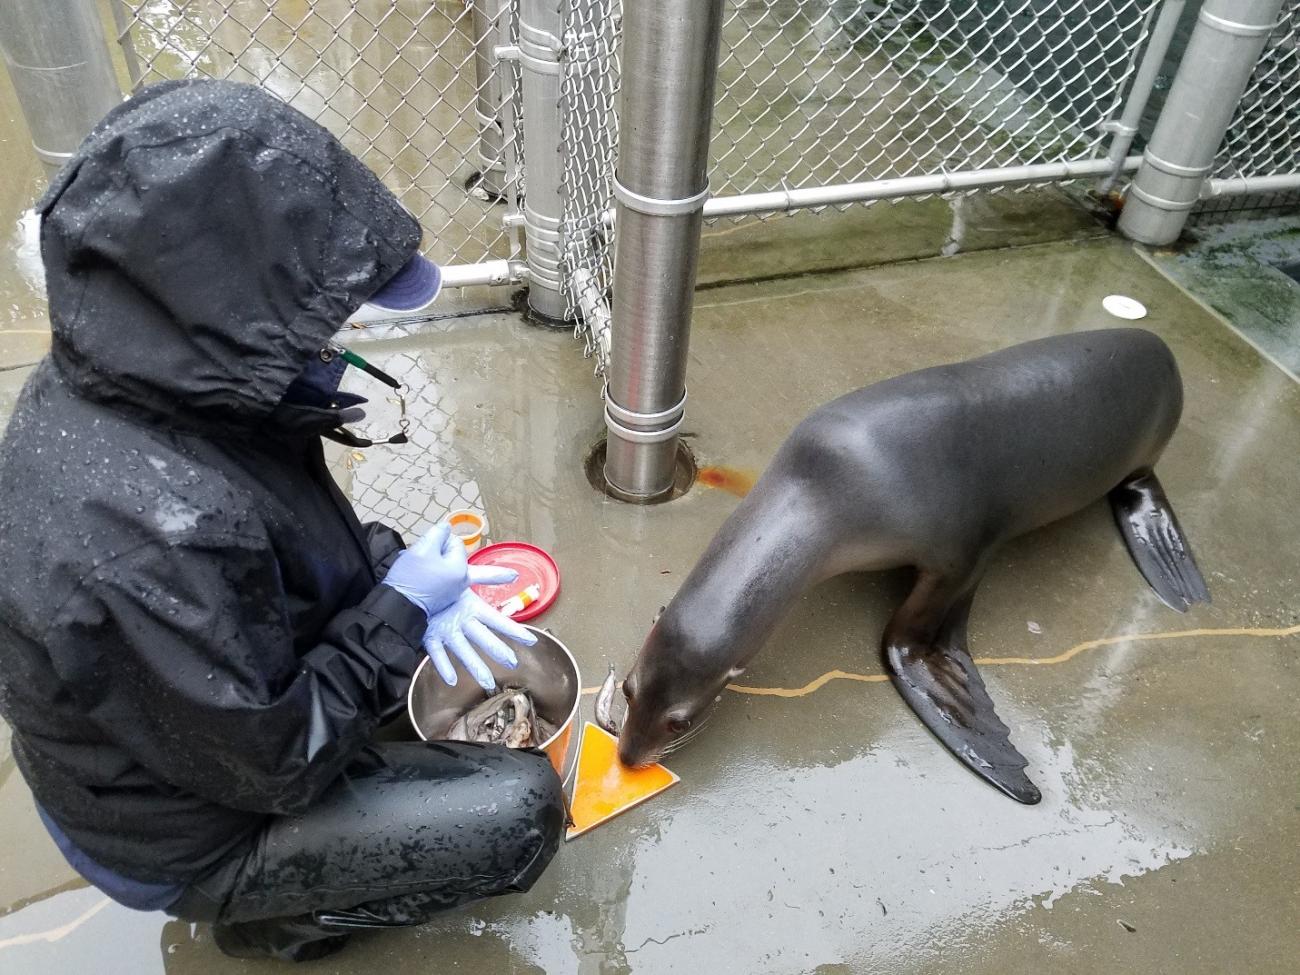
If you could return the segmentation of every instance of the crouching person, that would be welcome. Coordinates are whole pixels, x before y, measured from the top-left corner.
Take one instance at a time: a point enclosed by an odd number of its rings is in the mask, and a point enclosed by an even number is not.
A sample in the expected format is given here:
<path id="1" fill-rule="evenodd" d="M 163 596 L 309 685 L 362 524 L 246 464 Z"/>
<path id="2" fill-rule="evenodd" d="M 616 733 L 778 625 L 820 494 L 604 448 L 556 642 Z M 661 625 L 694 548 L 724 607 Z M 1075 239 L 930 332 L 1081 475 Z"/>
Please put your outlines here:
<path id="1" fill-rule="evenodd" d="M 532 636 L 474 600 L 463 546 L 440 528 L 409 549 L 383 525 L 363 526 L 326 471 L 321 436 L 356 442 L 343 426 L 361 416 L 362 398 L 338 392 L 342 358 L 331 354 L 332 335 L 364 301 L 406 310 L 432 300 L 439 271 L 417 253 L 421 229 L 387 189 L 325 130 L 260 89 L 224 82 L 168 82 L 149 88 L 109 113 L 39 203 L 53 334 L 51 350 L 22 392 L 0 455 L 0 712 L 12 728 L 13 753 L 54 841 L 84 878 L 126 906 L 212 923 L 217 944 L 231 955 L 311 959 L 338 948 L 355 928 L 411 925 L 465 901 L 530 888 L 557 850 L 564 817 L 559 779 L 541 752 L 465 743 L 372 743 L 375 727 L 398 712 L 431 630 L 473 671 L 473 645 L 503 660 L 512 653 L 491 630 L 525 646 Z"/>

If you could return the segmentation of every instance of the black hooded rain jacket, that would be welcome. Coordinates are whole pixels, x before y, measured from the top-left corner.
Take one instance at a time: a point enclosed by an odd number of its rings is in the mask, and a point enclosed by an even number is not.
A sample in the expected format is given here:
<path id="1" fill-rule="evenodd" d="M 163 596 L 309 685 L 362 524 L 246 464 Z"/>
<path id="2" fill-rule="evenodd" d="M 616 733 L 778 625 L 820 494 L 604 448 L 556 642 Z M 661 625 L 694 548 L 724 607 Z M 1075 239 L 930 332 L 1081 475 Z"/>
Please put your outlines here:
<path id="1" fill-rule="evenodd" d="M 321 128 L 257 88 L 222 82 L 167 82 L 147 89 L 106 116 L 38 204 L 53 331 L 52 348 L 23 390 L 0 453 L 0 712 L 12 728 L 13 755 L 39 803 L 79 849 L 98 864 L 144 882 L 185 882 L 202 873 L 272 816 L 306 810 L 400 703 L 419 656 L 424 614 L 392 589 L 377 586 L 378 566 L 402 544 L 396 534 L 377 525 L 365 530 L 327 473 L 319 434 L 341 422 L 337 412 L 283 404 L 285 389 L 356 308 L 395 273 L 418 248 L 420 227 L 375 176 Z"/>

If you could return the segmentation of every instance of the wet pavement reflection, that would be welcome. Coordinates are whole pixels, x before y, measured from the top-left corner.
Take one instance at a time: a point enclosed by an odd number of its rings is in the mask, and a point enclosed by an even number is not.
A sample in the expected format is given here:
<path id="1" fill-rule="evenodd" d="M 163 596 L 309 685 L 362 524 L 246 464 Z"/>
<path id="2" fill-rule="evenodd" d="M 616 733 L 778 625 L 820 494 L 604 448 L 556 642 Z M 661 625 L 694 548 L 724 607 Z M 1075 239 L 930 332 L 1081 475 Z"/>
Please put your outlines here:
<path id="1" fill-rule="evenodd" d="M 841 678 L 801 691 L 828 671 L 877 676 L 879 631 L 908 583 L 903 573 L 842 577 L 807 594 L 742 680 L 745 687 L 790 690 L 790 695 L 727 692 L 704 734 L 670 760 L 683 785 L 567 846 L 532 893 L 468 908 L 420 929 L 363 938 L 317 970 L 352 974 L 376 969 L 602 973 L 701 970 L 787 972 L 1018 972 L 1067 965 L 1077 969 L 1287 972 L 1300 939 L 1284 919 L 1298 912 L 1295 790 L 1300 764 L 1293 710 L 1300 646 L 1294 482 L 1300 471 L 1300 389 L 1120 242 L 1098 242 L 976 254 L 948 260 L 702 291 L 693 340 L 690 442 L 703 468 L 759 472 L 789 428 L 812 407 L 848 389 L 898 372 L 1062 330 L 1110 326 L 1099 300 L 1113 291 L 1139 298 L 1179 358 L 1187 391 L 1186 416 L 1162 464 L 1163 478 L 1210 581 L 1215 604 L 1178 618 L 1147 592 L 1101 505 L 1006 547 L 983 585 L 971 624 L 976 656 L 1019 659 L 983 671 L 1046 797 L 1039 807 L 1018 807 L 975 780 L 932 741 L 885 682 Z M 544 620 L 575 652 L 590 685 L 611 661 L 625 668 L 653 619 L 738 498 L 702 485 L 671 505 L 636 509 L 605 499 L 587 484 L 581 462 L 601 433 L 596 386 L 571 339 L 496 313 L 353 337 L 380 367 L 401 373 L 413 388 L 414 444 L 336 458 L 358 506 L 414 530 L 449 505 L 471 502 L 487 513 L 492 537 L 529 539 L 553 551 L 565 579 L 560 600 Z M 0 955 L 6 970 L 187 973 L 279 970 L 220 958 L 204 929 L 122 909 L 81 888 L 42 837 L 19 776 L 0 766 L 0 811 L 11 850 L 1 861 Z M 391 425 L 396 407 L 374 391 L 373 427 Z M 1175 634 L 1159 640 L 1125 640 L 1127 634 Z"/>

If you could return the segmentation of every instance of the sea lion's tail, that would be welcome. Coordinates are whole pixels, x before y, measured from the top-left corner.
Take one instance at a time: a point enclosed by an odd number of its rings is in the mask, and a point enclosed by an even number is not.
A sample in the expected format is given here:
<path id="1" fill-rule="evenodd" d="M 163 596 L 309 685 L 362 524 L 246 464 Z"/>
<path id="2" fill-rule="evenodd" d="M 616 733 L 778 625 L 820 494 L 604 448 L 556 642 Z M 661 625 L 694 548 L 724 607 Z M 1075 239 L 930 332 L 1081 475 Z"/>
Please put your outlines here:
<path id="1" fill-rule="evenodd" d="M 1186 612 L 1193 604 L 1211 602 L 1208 589 L 1177 519 L 1160 483 L 1152 471 L 1139 471 L 1109 493 L 1109 497 L 1116 520 L 1131 556 L 1146 580 L 1163 603 L 1179 612 Z"/>

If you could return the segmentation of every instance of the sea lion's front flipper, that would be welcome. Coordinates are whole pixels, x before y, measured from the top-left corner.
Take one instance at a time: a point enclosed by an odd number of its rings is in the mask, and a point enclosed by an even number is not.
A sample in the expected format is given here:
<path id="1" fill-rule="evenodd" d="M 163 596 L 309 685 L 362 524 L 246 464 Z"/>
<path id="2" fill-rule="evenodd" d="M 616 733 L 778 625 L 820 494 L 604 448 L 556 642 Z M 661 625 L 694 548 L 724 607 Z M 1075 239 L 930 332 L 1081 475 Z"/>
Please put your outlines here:
<path id="1" fill-rule="evenodd" d="M 966 623 L 972 597 L 968 595 L 950 609 L 937 628 L 925 618 L 933 615 L 933 602 L 941 593 L 925 591 L 925 576 L 891 621 L 885 635 L 885 656 L 893 683 L 910 707 L 933 734 L 968 768 L 1008 796 L 1024 804 L 1036 804 L 1042 795 L 1024 772 L 1028 762 L 1010 742 L 1010 731 L 1000 718 L 966 647 Z"/>
<path id="2" fill-rule="evenodd" d="M 1193 604 L 1211 601 L 1208 590 L 1191 550 L 1161 485 L 1152 471 L 1139 472 L 1110 492 L 1109 497 L 1116 520 L 1131 555 L 1147 582 L 1165 604 L 1178 612 L 1184 612 Z"/>

